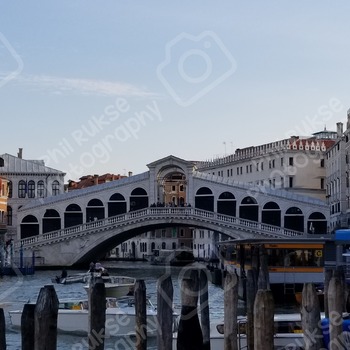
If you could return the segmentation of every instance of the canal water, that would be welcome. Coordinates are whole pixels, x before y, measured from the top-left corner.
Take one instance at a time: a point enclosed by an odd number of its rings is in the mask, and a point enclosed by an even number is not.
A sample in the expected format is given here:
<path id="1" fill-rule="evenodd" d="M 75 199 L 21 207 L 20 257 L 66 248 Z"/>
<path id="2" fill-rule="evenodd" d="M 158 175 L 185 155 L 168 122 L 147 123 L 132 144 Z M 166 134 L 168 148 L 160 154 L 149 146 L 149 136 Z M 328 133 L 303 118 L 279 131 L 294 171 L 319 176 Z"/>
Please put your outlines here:
<path id="1" fill-rule="evenodd" d="M 55 269 L 55 271 L 36 271 L 34 275 L 30 276 L 23 276 L 19 275 L 15 277 L 4 276 L 0 281 L 0 305 L 4 310 L 6 321 L 6 341 L 8 350 L 21 350 L 21 335 L 18 329 L 12 329 L 8 315 L 8 311 L 16 309 L 22 308 L 25 303 L 36 301 L 41 288 L 46 285 L 52 284 L 51 279 L 62 272 Z M 180 298 L 180 290 L 181 280 L 186 269 L 188 268 L 157 266 L 142 262 L 106 262 L 102 265 L 106 267 L 111 275 L 121 275 L 133 277 L 144 280 L 146 285 L 146 292 L 155 306 L 157 299 L 157 283 L 158 279 L 167 273 L 171 273 L 174 290 L 174 308 L 179 314 L 181 305 Z M 209 283 L 209 294 L 210 316 L 211 320 L 223 318 L 223 289 Z M 59 334 L 57 341 L 57 349 L 62 350 L 83 350 L 88 349 L 85 337 L 63 334 Z M 86 298 L 87 296 L 82 283 L 75 283 L 77 284 L 63 285 L 54 284 L 57 295 L 59 299 L 78 298 Z M 105 340 L 105 350 L 117 350 L 121 349 L 126 350 L 135 348 L 135 344 L 134 339 L 126 339 L 110 338 Z M 148 341 L 148 349 L 156 349 L 155 338 L 150 338 Z M 88 271 L 87 270 L 68 270 L 68 274 L 74 274 Z"/>

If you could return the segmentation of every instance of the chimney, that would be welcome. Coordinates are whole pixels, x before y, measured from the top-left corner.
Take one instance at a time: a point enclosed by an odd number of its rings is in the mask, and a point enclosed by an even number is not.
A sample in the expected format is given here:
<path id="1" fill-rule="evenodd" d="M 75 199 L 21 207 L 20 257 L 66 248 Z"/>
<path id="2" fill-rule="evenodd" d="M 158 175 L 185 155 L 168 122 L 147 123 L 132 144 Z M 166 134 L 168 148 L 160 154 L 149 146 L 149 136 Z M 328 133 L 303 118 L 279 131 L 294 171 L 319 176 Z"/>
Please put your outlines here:
<path id="1" fill-rule="evenodd" d="M 23 148 L 19 148 L 18 155 L 17 153 L 18 158 L 22 159 L 22 154 Z"/>
<path id="2" fill-rule="evenodd" d="M 99 175 L 97 174 L 95 174 L 94 177 L 94 185 L 98 185 L 98 179 Z"/>
<path id="3" fill-rule="evenodd" d="M 341 122 L 339 122 L 336 124 L 337 128 L 337 137 L 340 138 L 343 134 L 343 123 Z"/>
<path id="4" fill-rule="evenodd" d="M 131 171 L 129 171 L 128 174 L 129 177 L 133 176 L 133 172 Z"/>

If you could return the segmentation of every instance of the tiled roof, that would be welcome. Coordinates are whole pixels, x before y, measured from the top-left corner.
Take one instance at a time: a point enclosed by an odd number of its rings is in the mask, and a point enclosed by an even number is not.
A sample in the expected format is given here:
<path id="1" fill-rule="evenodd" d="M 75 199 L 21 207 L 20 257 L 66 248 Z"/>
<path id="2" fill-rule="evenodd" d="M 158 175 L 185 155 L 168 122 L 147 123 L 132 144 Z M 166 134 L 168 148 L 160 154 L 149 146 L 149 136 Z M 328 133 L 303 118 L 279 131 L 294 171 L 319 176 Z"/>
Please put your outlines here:
<path id="1" fill-rule="evenodd" d="M 27 160 L 5 153 L 0 156 L 4 161 L 4 166 L 0 168 L 0 175 L 17 173 L 20 174 L 51 174 L 66 175 L 62 171 L 58 170 L 45 166 L 44 161 L 42 160 Z"/>

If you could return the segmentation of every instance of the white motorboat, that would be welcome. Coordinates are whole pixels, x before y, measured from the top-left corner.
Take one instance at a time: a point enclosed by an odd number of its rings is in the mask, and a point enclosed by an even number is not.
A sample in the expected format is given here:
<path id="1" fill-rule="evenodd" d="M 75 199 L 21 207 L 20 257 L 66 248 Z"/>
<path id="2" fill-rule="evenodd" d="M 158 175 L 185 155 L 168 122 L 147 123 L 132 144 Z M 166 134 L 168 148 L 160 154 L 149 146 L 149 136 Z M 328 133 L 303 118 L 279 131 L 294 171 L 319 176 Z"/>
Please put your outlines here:
<path id="1" fill-rule="evenodd" d="M 274 318 L 275 322 L 274 349 L 288 349 L 301 350 L 304 346 L 303 335 L 301 329 L 301 318 L 300 314 L 295 313 L 291 314 L 276 314 Z M 210 340 L 211 350 L 220 350 L 224 349 L 224 325 L 223 321 L 218 320 L 210 324 Z M 237 337 L 238 349 L 247 349 L 246 326 L 247 318 L 243 316 L 239 316 L 237 321 L 238 329 Z M 176 349 L 177 333 L 174 333 L 173 342 L 173 349 Z"/>
<path id="2" fill-rule="evenodd" d="M 101 276 L 102 280 L 103 280 L 105 285 L 106 297 L 110 297 L 119 298 L 124 296 L 133 295 L 136 279 L 132 277 L 122 276 Z M 89 285 L 85 285 L 84 288 L 88 293 L 89 287 Z"/>
<path id="3" fill-rule="evenodd" d="M 134 297 L 124 297 L 120 298 L 106 298 L 106 312 L 105 335 L 107 337 L 132 336 L 136 334 L 135 329 L 136 322 Z M 69 300 L 65 301 L 60 301 L 59 305 L 57 325 L 57 330 L 61 332 L 86 335 L 89 328 L 89 313 L 87 300 L 78 300 L 76 301 Z M 159 330 L 156 309 L 148 298 L 146 310 L 147 314 L 147 336 L 156 336 L 158 328 Z M 22 310 L 11 310 L 9 314 L 12 326 L 19 328 L 21 323 Z M 174 313 L 174 323 L 179 315 Z"/>
<path id="4" fill-rule="evenodd" d="M 305 348 L 305 343 L 303 337 L 301 318 L 301 313 L 293 313 L 289 314 L 275 314 L 274 319 L 274 325 L 275 329 L 274 338 L 274 350 L 285 350 L 290 349 L 297 350 L 301 350 Z M 210 340 L 211 350 L 220 350 L 224 349 L 224 322 L 219 320 L 212 323 L 210 327 Z M 245 316 L 239 316 L 237 321 L 238 329 L 237 335 L 238 349 L 247 349 L 246 327 L 247 319 Z M 349 334 L 350 325 L 349 314 L 345 313 L 343 315 L 343 328 L 344 342 L 349 341 L 346 345 L 350 344 L 350 332 Z M 321 313 L 322 324 L 321 328 L 323 332 L 324 340 L 328 343 L 329 334 L 327 320 L 325 317 L 324 313 Z M 173 340 L 173 349 L 176 350 L 177 333 L 174 333 Z"/>

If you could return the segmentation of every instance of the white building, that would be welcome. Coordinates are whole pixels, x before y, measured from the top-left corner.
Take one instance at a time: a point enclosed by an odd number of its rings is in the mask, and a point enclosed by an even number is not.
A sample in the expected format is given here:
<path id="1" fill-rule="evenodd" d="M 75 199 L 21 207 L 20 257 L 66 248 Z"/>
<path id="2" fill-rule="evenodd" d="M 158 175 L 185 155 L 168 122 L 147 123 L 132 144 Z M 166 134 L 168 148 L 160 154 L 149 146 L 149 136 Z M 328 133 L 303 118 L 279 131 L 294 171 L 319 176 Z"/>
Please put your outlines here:
<path id="1" fill-rule="evenodd" d="M 64 178 L 65 174 L 61 171 L 45 166 L 44 161 L 40 160 L 26 160 L 22 158 L 22 150 L 20 147 L 17 157 L 6 153 L 0 156 L 0 176 L 6 178 L 8 182 L 7 227 L 7 239 L 20 239 L 17 236 L 17 212 L 20 207 L 34 199 L 55 196 L 64 192 Z"/>
<path id="2" fill-rule="evenodd" d="M 347 111 L 347 126 L 345 131 L 343 133 L 343 124 L 338 122 L 338 133 L 342 135 L 332 147 L 328 151 L 326 156 L 327 160 L 326 165 L 327 163 L 327 200 L 330 210 L 330 230 L 333 231 L 339 228 L 346 228 L 350 227 L 350 190 L 349 186 L 350 176 L 350 139 L 350 110 Z"/>

